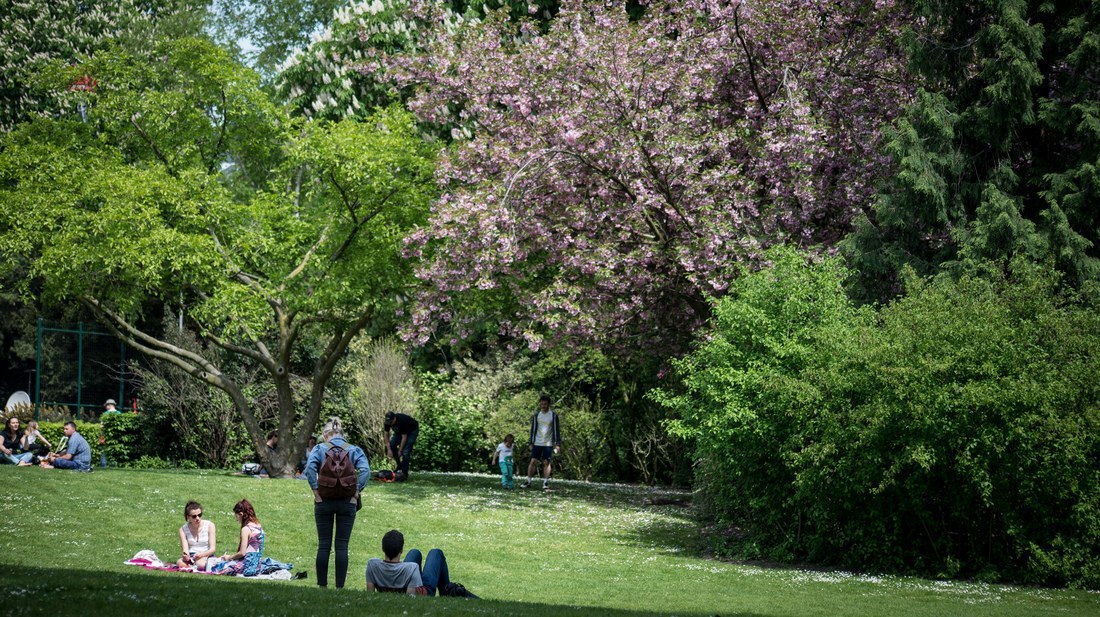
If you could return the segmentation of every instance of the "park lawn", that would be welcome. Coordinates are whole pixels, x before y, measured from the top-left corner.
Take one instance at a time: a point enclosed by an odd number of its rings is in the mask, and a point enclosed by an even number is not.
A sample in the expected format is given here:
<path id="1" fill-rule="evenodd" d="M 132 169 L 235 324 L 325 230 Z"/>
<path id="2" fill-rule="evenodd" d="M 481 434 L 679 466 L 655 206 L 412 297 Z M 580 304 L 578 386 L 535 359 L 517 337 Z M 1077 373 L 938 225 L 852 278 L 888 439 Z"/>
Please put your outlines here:
<path id="1" fill-rule="evenodd" d="M 165 472 L 108 469 L 88 474 L 3 465 L 0 472 L 0 595 L 17 615 L 55 615 L 77 606 L 81 614 L 146 615 L 309 615 L 336 609 L 362 610 L 373 615 L 571 615 L 920 616 L 1094 616 L 1100 614 L 1099 593 L 758 567 L 721 562 L 699 557 L 700 539 L 689 507 L 648 504 L 648 488 L 557 482 L 550 493 L 535 489 L 504 491 L 491 475 L 415 474 L 411 483 L 370 485 L 352 537 L 348 589 L 317 589 L 313 561 L 316 544 L 310 492 L 303 481 L 258 479 L 215 472 Z M 235 548 L 237 531 L 230 508 L 241 497 L 252 501 L 267 534 L 266 554 L 310 573 L 305 581 L 264 581 L 152 571 L 122 564 L 141 549 L 152 549 L 166 562 L 178 556 L 177 534 L 184 502 L 196 498 L 218 527 L 218 552 Z M 444 548 L 453 578 L 484 598 L 480 601 L 449 598 L 420 599 L 366 592 L 363 574 L 367 558 L 380 555 L 380 535 L 394 527 L 406 535 L 406 548 Z"/>

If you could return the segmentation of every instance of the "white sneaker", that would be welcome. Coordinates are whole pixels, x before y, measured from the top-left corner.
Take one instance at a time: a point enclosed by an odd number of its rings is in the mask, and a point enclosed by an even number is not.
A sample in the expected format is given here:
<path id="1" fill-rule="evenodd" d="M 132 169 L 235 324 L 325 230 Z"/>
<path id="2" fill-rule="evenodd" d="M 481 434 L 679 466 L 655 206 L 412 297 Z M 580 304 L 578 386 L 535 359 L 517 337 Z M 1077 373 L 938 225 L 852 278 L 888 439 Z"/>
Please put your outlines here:
<path id="1" fill-rule="evenodd" d="M 544 481 L 542 486 L 543 490 L 545 490 L 549 489 L 549 485 L 548 481 Z"/>
<path id="2" fill-rule="evenodd" d="M 527 480 L 521 484 L 521 488 L 529 488 L 531 483 L 530 480 Z"/>

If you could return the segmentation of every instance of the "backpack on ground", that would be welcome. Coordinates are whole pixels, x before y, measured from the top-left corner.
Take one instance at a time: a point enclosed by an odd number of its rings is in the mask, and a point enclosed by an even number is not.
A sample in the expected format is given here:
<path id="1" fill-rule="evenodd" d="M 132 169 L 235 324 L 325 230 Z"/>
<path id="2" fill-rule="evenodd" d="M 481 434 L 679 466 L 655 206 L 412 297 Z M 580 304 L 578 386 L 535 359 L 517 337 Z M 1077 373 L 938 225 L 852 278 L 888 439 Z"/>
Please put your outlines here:
<path id="1" fill-rule="evenodd" d="M 461 597 L 479 599 L 479 597 L 468 591 L 461 583 L 449 582 L 438 590 L 440 596 Z"/>
<path id="2" fill-rule="evenodd" d="M 375 480 L 382 482 L 395 482 L 395 475 L 393 471 L 387 470 L 380 470 L 375 475 Z"/>
<path id="3" fill-rule="evenodd" d="M 326 451 L 317 475 L 318 493 L 322 499 L 348 499 L 356 494 L 358 478 L 357 472 L 347 451 L 339 446 L 332 445 Z"/>

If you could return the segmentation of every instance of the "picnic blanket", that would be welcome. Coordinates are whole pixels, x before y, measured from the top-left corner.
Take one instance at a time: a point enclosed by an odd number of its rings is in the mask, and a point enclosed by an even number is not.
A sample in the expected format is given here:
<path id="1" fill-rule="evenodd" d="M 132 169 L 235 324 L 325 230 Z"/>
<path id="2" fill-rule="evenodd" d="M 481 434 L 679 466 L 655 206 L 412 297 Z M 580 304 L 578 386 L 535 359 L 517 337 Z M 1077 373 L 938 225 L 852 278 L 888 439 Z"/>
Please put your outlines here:
<path id="1" fill-rule="evenodd" d="M 133 565 L 140 566 L 146 569 L 176 572 L 184 572 L 202 574 L 214 574 L 213 572 L 180 567 L 174 563 L 166 563 L 159 559 L 152 550 L 145 549 L 140 551 L 132 558 L 124 562 L 127 565 Z M 280 562 L 269 557 L 264 557 L 260 563 L 260 574 L 246 578 L 254 579 L 277 580 L 290 580 L 295 578 L 290 572 L 294 564 Z M 217 557 L 210 557 L 211 562 L 216 562 Z M 212 563 L 207 568 L 211 569 Z"/>

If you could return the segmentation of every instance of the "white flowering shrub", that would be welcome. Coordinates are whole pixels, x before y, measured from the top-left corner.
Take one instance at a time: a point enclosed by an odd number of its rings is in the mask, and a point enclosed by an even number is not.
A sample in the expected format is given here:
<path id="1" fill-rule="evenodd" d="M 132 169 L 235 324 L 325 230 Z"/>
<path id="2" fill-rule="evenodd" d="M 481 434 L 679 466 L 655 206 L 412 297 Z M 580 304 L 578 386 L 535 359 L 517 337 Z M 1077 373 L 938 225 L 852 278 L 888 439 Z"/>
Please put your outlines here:
<path id="1" fill-rule="evenodd" d="M 385 58 L 391 54 L 416 52 L 427 31 L 437 27 L 453 32 L 464 25 L 476 21 L 476 17 L 460 15 L 444 4 L 424 4 L 407 0 L 370 0 L 352 3 L 335 11 L 330 27 L 314 36 L 312 43 L 304 50 L 295 50 L 278 70 L 276 89 L 296 111 L 310 118 L 339 119 L 370 114 L 372 110 L 404 97 L 386 73 Z"/>
<path id="2" fill-rule="evenodd" d="M 90 2 L 79 0 L 0 0 L 0 97 L 0 132 L 10 131 L 17 123 L 43 113 L 55 113 L 61 110 L 53 98 L 28 86 L 35 74 L 49 62 L 59 60 L 69 63 L 76 63 L 96 51 L 114 45 L 136 48 L 148 47 L 141 43 L 165 35 L 167 29 L 177 35 L 197 27 L 206 4 L 197 0 L 115 0 L 111 2 Z"/>

